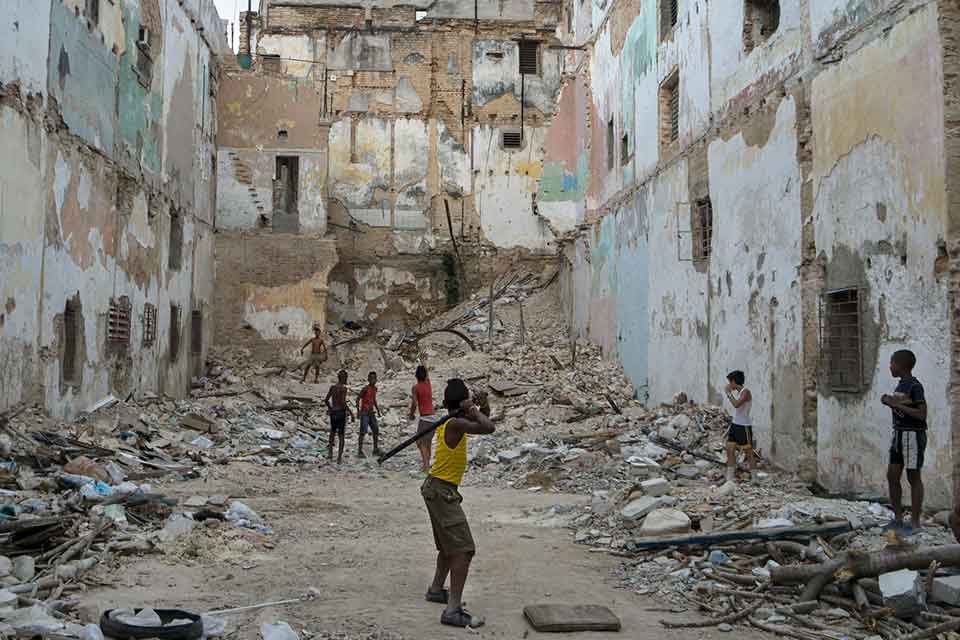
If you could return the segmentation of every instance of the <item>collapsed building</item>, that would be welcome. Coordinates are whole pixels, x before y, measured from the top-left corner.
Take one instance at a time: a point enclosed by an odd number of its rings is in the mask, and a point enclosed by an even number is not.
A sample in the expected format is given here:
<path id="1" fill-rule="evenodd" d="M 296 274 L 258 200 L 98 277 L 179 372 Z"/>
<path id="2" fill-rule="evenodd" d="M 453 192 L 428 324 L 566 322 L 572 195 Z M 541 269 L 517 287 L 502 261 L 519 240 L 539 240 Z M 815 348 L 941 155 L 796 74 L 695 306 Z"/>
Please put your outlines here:
<path id="1" fill-rule="evenodd" d="M 776 463 L 839 493 L 883 489 L 890 414 L 878 397 L 893 388 L 886 363 L 894 349 L 913 349 L 930 407 L 928 495 L 933 503 L 948 503 L 959 471 L 952 447 L 956 426 L 956 236 L 950 212 L 957 208 L 960 101 L 956 69 L 960 10 L 947 0 L 477 0 L 263 0 L 259 11 L 241 14 L 239 55 L 217 56 L 225 45 L 211 2 L 196 0 L 56 0 L 44 21 L 17 0 L 0 59 L 4 135 L 14 149 L 2 176 L 0 407 L 39 395 L 51 412 L 69 415 L 111 392 L 184 393 L 210 341 L 248 346 L 257 357 L 294 352 L 317 324 L 355 322 L 372 327 L 417 326 L 469 291 L 524 262 L 555 266 L 571 335 L 599 344 L 608 358 L 619 358 L 642 400 L 660 404 L 681 390 L 696 403 L 719 403 L 729 369 L 746 370 L 761 451 Z"/>
<path id="2" fill-rule="evenodd" d="M 71 417 L 109 396 L 148 391 L 181 396 L 202 367 L 210 340 L 213 296 L 213 236 L 218 59 L 227 49 L 224 27 L 211 0 L 13 0 L 4 3 L 5 18 L 0 31 L 0 137 L 6 150 L 0 164 L 0 410 L 23 401 L 40 401 L 54 416 Z"/>

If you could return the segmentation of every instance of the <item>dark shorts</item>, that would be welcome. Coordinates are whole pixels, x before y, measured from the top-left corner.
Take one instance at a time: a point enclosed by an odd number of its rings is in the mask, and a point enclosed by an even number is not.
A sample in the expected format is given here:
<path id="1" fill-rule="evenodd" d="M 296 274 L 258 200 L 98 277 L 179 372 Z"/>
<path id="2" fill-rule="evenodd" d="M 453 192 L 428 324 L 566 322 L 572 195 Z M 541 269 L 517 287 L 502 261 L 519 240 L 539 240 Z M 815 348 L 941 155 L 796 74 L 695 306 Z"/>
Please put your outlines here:
<path id="1" fill-rule="evenodd" d="M 343 435 L 345 432 L 347 417 L 347 410 L 335 410 L 330 412 L 331 433 Z"/>
<path id="2" fill-rule="evenodd" d="M 475 546 L 467 519 L 461 505 L 463 499 L 458 490 L 457 486 L 429 475 L 420 489 L 430 517 L 436 548 L 444 554 L 462 554 L 471 555 L 475 553 Z"/>
<path id="3" fill-rule="evenodd" d="M 909 470 L 919 470 L 923 467 L 927 436 L 924 431 L 894 430 L 890 450 L 890 465 L 901 466 Z"/>
<path id="4" fill-rule="evenodd" d="M 753 437 L 752 426 L 746 426 L 735 424 L 731 422 L 728 432 L 727 441 L 743 448 L 753 448 Z"/>
<path id="5" fill-rule="evenodd" d="M 379 428 L 376 414 L 373 412 L 368 412 L 360 414 L 360 433 L 372 433 L 378 435 L 379 433 Z"/>

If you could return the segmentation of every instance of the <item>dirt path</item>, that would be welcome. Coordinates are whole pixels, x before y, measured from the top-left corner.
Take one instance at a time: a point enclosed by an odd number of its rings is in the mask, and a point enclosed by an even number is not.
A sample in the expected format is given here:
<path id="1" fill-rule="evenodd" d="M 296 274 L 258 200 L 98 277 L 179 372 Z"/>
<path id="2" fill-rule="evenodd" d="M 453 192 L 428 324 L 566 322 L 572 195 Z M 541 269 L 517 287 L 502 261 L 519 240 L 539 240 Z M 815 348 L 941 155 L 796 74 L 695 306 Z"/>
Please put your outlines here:
<path id="1" fill-rule="evenodd" d="M 214 468 L 208 481 L 166 483 L 160 490 L 172 496 L 231 494 L 259 512 L 275 531 L 254 548 L 246 538 L 235 537 L 227 545 L 221 532 L 196 531 L 163 554 L 125 560 L 96 574 L 105 585 L 86 594 L 84 601 L 100 607 L 162 605 L 203 611 L 295 597 L 314 585 L 324 593 L 322 599 L 290 607 L 233 615 L 234 638 L 255 639 L 261 622 L 287 621 L 306 638 L 364 638 L 422 640 L 449 638 L 525 638 L 552 637 L 532 632 L 522 617 L 523 605 L 537 603 L 587 603 L 607 605 L 623 619 L 623 634 L 573 634 L 564 638 L 664 638 L 665 630 L 656 622 L 664 616 L 664 604 L 613 588 L 610 578 L 616 559 L 574 545 L 567 530 L 534 524 L 529 511 L 558 504 L 579 502 L 585 498 L 468 487 L 462 489 L 479 551 L 465 596 L 471 609 L 487 618 L 487 625 L 476 634 L 439 626 L 439 606 L 424 602 L 422 595 L 432 574 L 434 555 L 429 524 L 418 490 L 419 479 L 403 474 L 347 465 L 337 473 L 326 469 L 271 468 L 239 464 Z M 714 629 L 669 631 L 672 640 L 729 636 Z"/>

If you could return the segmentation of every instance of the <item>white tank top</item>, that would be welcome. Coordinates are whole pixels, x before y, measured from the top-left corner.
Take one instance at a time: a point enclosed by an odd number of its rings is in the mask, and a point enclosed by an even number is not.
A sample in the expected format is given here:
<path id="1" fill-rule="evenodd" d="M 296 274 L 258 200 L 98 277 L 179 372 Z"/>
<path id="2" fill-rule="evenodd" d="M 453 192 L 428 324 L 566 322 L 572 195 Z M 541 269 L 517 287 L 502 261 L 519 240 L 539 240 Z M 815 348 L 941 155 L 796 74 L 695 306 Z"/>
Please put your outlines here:
<path id="1" fill-rule="evenodd" d="M 752 426 L 750 414 L 752 399 L 737 407 L 734 408 L 733 423 L 742 426 Z M 738 392 L 732 392 L 733 397 L 738 401 L 743 393 L 743 388 Z"/>

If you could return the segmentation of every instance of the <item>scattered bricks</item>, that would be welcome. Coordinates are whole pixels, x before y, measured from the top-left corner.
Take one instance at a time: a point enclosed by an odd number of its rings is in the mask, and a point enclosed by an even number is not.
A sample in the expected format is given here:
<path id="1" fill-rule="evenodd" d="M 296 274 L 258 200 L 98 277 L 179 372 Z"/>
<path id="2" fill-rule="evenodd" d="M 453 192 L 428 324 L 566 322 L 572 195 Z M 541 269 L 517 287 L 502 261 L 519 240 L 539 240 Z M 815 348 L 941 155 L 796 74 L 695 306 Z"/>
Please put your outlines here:
<path id="1" fill-rule="evenodd" d="M 640 531 L 640 535 L 646 537 L 654 537 L 672 534 L 683 534 L 689 532 L 691 524 L 690 518 L 684 512 L 672 509 L 657 509 L 646 516 Z"/>
<path id="2" fill-rule="evenodd" d="M 933 600 L 953 606 L 960 606 L 960 575 L 937 578 L 934 581 L 931 596 Z"/>
<path id="3" fill-rule="evenodd" d="M 919 610 L 923 603 L 923 586 L 920 575 L 917 571 L 903 569 L 899 571 L 884 574 L 879 577 L 879 583 L 884 605 L 894 610 L 898 616 L 909 616 Z"/>
<path id="4" fill-rule="evenodd" d="M 659 497 L 668 493 L 671 487 L 669 481 L 663 478 L 654 478 L 640 483 L 640 487 L 644 494 L 653 497 Z"/>
<path id="5" fill-rule="evenodd" d="M 660 500 L 649 496 L 643 496 L 633 500 L 622 509 L 621 514 L 626 522 L 636 522 L 643 518 L 660 506 Z"/>

